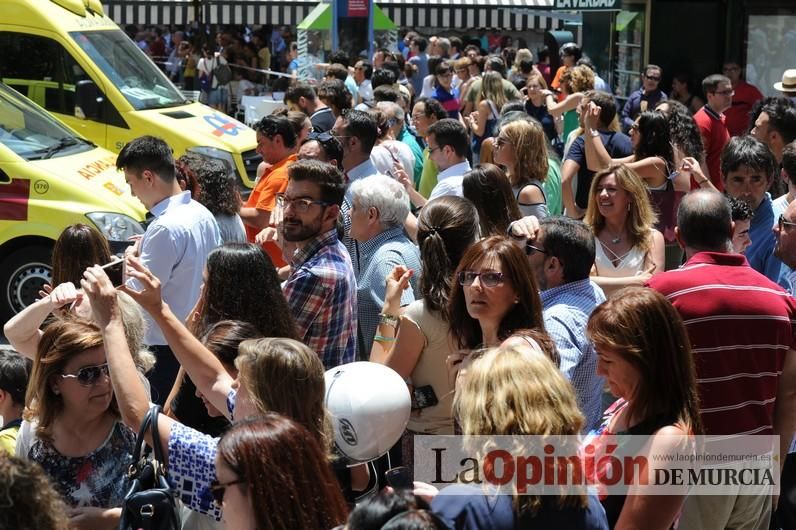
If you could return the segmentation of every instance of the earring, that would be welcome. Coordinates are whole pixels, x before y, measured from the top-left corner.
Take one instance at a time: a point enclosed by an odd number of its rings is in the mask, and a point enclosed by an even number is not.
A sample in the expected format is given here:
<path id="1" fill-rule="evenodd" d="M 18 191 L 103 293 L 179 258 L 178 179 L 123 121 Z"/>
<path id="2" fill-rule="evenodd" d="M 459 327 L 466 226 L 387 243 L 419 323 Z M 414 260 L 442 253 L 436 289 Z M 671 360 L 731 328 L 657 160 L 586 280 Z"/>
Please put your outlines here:
<path id="1" fill-rule="evenodd" d="M 60 395 L 60 390 L 58 388 L 54 387 L 53 387 L 52 391 L 56 396 Z"/>
<path id="2" fill-rule="evenodd" d="M 514 304 L 518 304 L 519 303 L 519 299 L 517 298 L 514 299 Z"/>

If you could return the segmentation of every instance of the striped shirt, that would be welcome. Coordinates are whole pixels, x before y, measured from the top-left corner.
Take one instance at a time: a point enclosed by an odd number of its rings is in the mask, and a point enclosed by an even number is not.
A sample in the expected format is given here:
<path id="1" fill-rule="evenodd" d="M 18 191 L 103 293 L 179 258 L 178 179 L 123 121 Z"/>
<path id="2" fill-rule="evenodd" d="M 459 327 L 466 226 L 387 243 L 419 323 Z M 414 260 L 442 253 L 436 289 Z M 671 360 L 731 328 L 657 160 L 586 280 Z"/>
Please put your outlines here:
<path id="1" fill-rule="evenodd" d="M 682 316 L 688 332 L 694 355 L 700 399 L 700 411 L 706 434 L 720 435 L 739 434 L 772 434 L 777 385 L 787 352 L 794 346 L 794 324 L 796 320 L 796 301 L 778 286 L 750 267 L 743 255 L 710 252 L 694 254 L 682 268 L 653 276 L 647 285 L 664 294 Z"/>
<path id="2" fill-rule="evenodd" d="M 343 244 L 338 240 L 337 231 L 333 229 L 320 235 L 304 247 L 297 251 L 292 261 L 292 271 L 284 286 L 284 292 L 303 342 L 318 354 L 326 369 L 354 361 L 356 357 L 356 317 L 357 313 L 356 290 L 356 281 L 350 258 Z"/>

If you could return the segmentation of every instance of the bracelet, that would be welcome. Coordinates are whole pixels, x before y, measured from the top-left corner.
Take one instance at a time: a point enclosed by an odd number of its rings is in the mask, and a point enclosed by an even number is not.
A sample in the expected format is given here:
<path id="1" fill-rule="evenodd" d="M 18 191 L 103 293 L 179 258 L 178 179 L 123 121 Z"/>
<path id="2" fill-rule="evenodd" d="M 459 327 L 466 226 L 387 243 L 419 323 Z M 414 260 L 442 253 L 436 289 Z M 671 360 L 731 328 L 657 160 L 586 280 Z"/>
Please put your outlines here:
<path id="1" fill-rule="evenodd" d="M 380 335 L 375 335 L 374 337 L 374 341 L 377 342 L 395 342 L 397 339 L 394 337 L 387 337 Z"/>
<path id="2" fill-rule="evenodd" d="M 399 317 L 392 315 L 384 313 L 379 314 L 380 319 L 379 323 L 389 325 L 396 329 L 399 325 Z"/>
<path id="3" fill-rule="evenodd" d="M 705 183 L 709 181 L 709 179 L 707 178 L 704 179 L 700 181 L 695 182 L 700 186 Z"/>
<path id="4" fill-rule="evenodd" d="M 600 134 L 598 130 L 591 130 L 590 133 L 591 136 L 595 138 L 600 136 Z"/>

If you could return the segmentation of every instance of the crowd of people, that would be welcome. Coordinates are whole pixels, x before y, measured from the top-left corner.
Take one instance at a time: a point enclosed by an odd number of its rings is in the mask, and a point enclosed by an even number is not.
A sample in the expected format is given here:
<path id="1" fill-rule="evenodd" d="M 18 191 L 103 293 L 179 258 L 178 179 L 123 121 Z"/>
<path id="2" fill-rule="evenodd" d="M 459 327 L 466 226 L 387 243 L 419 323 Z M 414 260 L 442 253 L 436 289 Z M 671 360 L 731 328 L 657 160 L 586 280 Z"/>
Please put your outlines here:
<path id="1" fill-rule="evenodd" d="M 276 529 L 475 528 L 694 529 L 793 527 L 795 468 L 790 455 L 796 394 L 796 200 L 796 105 L 789 97 L 759 98 L 731 122 L 724 112 L 735 108 L 733 92 L 749 94 L 732 63 L 703 81 L 704 101 L 687 91 L 681 77 L 669 100 L 659 87 L 663 69 L 648 64 L 639 89 L 621 108 L 575 43 L 561 47 L 562 68 L 552 72 L 546 57 L 504 46 L 501 53 L 483 56 L 480 47 L 441 37 L 429 39 L 409 32 L 400 52 L 378 50 L 373 58 L 334 57 L 318 86 L 295 80 L 285 89 L 284 107 L 255 124 L 260 165 L 255 187 L 244 200 L 226 166 L 187 155 L 175 161 L 165 141 L 146 135 L 126 143 L 116 161 L 133 193 L 149 211 L 145 233 L 127 248 L 120 273 L 100 266 L 114 262 L 107 243 L 94 227 L 76 224 L 60 234 L 53 256 L 53 285 L 3 327 L 13 349 L 0 354 L 0 490 L 13 508 L 0 503 L 0 528 L 115 528 L 119 523 L 137 431 L 152 402 L 166 407 L 147 442 L 163 446 L 170 484 L 183 507 L 183 528 Z M 410 419 L 389 460 L 413 471 L 415 437 L 426 435 L 582 435 L 592 442 L 616 435 L 646 435 L 657 453 L 675 452 L 667 437 L 780 435 L 783 484 L 778 506 L 772 495 L 648 495 L 638 490 L 604 496 L 574 486 L 554 494 L 520 495 L 462 483 L 440 491 L 426 484 L 386 488 L 382 466 L 347 461 L 334 446 L 336 422 L 327 407 L 324 372 L 356 361 L 384 364 L 405 379 L 412 402 Z"/>

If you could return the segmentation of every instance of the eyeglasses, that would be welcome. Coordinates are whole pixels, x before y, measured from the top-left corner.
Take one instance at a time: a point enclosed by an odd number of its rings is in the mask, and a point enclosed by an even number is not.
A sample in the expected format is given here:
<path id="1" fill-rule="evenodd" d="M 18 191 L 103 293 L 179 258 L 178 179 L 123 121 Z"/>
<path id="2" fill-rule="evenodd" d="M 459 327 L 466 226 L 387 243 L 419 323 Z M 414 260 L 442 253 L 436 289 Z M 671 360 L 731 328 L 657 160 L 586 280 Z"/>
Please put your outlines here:
<path id="1" fill-rule="evenodd" d="M 480 282 L 482 286 L 489 287 L 495 287 L 503 283 L 504 277 L 503 273 L 490 271 L 485 272 L 465 271 L 460 271 L 457 276 L 458 282 L 463 286 L 471 286 L 474 282 L 476 278 L 480 277 Z"/>
<path id="2" fill-rule="evenodd" d="M 525 251 L 528 256 L 532 255 L 534 252 L 538 252 L 546 255 L 549 253 L 545 250 L 540 248 L 533 245 L 529 243 L 526 243 Z"/>
<path id="3" fill-rule="evenodd" d="M 316 200 L 305 198 L 289 198 L 283 193 L 278 193 L 276 196 L 276 202 L 284 210 L 291 206 L 299 213 L 306 213 L 312 205 L 318 204 L 325 207 L 333 204 L 326 201 Z"/>
<path id="4" fill-rule="evenodd" d="M 437 73 L 437 76 L 440 77 L 445 78 L 450 77 L 452 76 L 452 72 L 449 71 L 445 72 Z"/>
<path id="5" fill-rule="evenodd" d="M 661 78 L 660 76 L 646 76 L 645 74 L 645 78 L 652 81 L 658 82 L 662 79 Z"/>
<path id="6" fill-rule="evenodd" d="M 497 136 L 494 141 L 494 145 L 496 148 L 500 148 L 504 146 L 505 145 L 511 145 L 511 142 L 507 139 L 505 137 Z"/>
<path id="7" fill-rule="evenodd" d="M 629 128 L 629 130 L 633 131 L 637 131 L 639 128 L 639 124 L 637 123 L 632 123 Z"/>
<path id="8" fill-rule="evenodd" d="M 719 95 L 726 96 L 733 96 L 735 95 L 735 91 L 733 90 L 724 90 L 722 91 L 714 91 L 714 93 Z"/>
<path id="9" fill-rule="evenodd" d="M 76 379 L 78 383 L 82 386 L 88 387 L 94 385 L 103 376 L 109 377 L 109 368 L 107 363 L 99 365 L 84 367 L 78 370 L 76 374 L 61 374 L 61 377 L 67 379 Z"/>
<path id="10" fill-rule="evenodd" d="M 433 154 L 435 150 L 439 150 L 443 148 L 439 146 L 433 147 L 429 145 L 428 144 L 429 154 Z"/>
<path id="11" fill-rule="evenodd" d="M 780 231 L 782 231 L 784 226 L 796 226 L 796 222 L 792 222 L 785 220 L 784 215 L 780 215 L 779 219 L 778 220 L 778 226 Z"/>
<path id="12" fill-rule="evenodd" d="M 213 497 L 216 503 L 221 506 L 223 501 L 226 488 L 233 485 L 240 484 L 244 484 L 249 482 L 243 479 L 239 479 L 229 482 L 225 483 L 221 483 L 214 479 L 211 481 L 210 490 Z"/>

